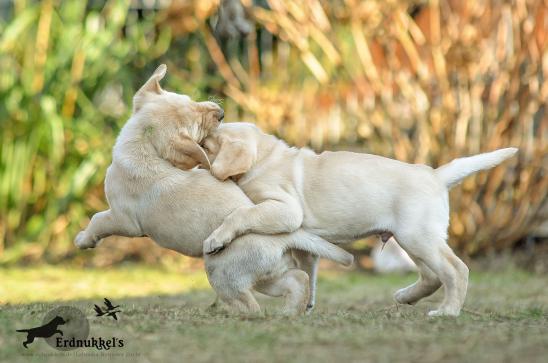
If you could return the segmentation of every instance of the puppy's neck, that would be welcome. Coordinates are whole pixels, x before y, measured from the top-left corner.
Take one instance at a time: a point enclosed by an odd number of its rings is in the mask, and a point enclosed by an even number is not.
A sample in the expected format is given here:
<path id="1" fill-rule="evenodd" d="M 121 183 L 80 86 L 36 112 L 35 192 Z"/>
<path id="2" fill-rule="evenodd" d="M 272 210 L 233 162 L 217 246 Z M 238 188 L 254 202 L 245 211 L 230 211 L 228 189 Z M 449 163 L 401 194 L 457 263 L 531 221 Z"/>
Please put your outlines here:
<path id="1" fill-rule="evenodd" d="M 123 127 L 116 141 L 113 151 L 113 163 L 121 167 L 127 173 L 131 176 L 137 178 L 150 178 L 150 176 L 158 176 L 168 162 L 160 157 L 152 144 L 148 138 L 145 128 L 142 124 L 131 118 Z"/>
<path id="2" fill-rule="evenodd" d="M 237 175 L 231 178 L 236 183 L 241 186 L 245 184 L 255 177 L 253 175 L 261 174 L 262 170 L 269 167 L 269 160 L 275 160 L 280 157 L 280 155 L 292 149 L 284 141 L 277 138 L 275 136 L 261 133 L 257 138 L 255 145 L 256 149 L 256 157 L 250 169 L 244 174 Z"/>
<path id="3" fill-rule="evenodd" d="M 256 144 L 257 151 L 256 155 L 257 155 L 254 165 L 259 165 L 263 163 L 267 159 L 276 153 L 284 150 L 289 149 L 289 146 L 282 140 L 272 135 L 261 133 L 258 140 Z"/>

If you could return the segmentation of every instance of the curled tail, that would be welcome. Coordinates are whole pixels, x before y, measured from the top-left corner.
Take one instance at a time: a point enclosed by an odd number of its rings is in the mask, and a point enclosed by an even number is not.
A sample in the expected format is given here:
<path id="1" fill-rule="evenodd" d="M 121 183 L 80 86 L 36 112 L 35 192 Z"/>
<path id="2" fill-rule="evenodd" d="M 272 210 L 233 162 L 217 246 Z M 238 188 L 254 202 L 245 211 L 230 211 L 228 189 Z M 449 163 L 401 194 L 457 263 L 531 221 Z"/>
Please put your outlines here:
<path id="1" fill-rule="evenodd" d="M 519 149 L 513 147 L 496 150 L 492 152 L 484 153 L 469 157 L 459 158 L 452 161 L 434 170 L 439 179 L 441 179 L 448 189 L 459 183 L 466 177 L 479 171 L 489 169 L 501 163 L 515 154 Z"/>
<path id="2" fill-rule="evenodd" d="M 353 255 L 341 248 L 315 235 L 302 230 L 298 230 L 292 234 L 292 237 L 288 247 L 308 252 L 321 257 L 329 259 L 345 266 L 350 266 L 353 262 L 354 258 Z"/>

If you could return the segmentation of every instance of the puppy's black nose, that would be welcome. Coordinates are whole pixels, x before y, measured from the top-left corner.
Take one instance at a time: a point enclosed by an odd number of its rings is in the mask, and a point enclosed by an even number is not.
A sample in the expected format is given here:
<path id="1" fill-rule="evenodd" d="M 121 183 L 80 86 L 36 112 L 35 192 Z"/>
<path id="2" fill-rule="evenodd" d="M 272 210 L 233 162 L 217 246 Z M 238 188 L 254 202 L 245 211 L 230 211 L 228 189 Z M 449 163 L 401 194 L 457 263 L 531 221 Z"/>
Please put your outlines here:
<path id="1" fill-rule="evenodd" d="M 222 109 L 220 109 L 219 112 L 218 120 L 221 121 L 224 119 L 224 110 Z"/>

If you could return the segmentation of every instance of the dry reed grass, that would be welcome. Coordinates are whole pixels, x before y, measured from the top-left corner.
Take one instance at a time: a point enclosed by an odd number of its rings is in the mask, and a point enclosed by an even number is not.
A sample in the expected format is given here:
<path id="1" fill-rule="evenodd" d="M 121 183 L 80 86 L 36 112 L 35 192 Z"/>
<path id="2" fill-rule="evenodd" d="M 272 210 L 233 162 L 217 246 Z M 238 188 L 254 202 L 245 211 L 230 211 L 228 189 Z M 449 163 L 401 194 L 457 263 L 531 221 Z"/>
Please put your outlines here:
<path id="1" fill-rule="evenodd" d="M 494 249 L 506 249 L 527 234 L 533 226 L 542 221 L 538 212 L 548 201 L 548 121 L 545 112 L 548 95 L 548 7 L 546 1 L 519 0 L 510 2 L 492 1 L 437 1 L 425 2 L 373 1 L 316 1 L 269 0 L 267 8 L 244 3 L 259 29 L 266 29 L 272 36 L 263 31 L 251 34 L 245 42 L 246 54 L 232 57 L 230 51 L 223 54 L 206 27 L 202 28 L 210 54 L 227 83 L 225 92 L 267 131 L 275 132 L 295 145 L 310 145 L 316 149 L 344 147 L 394 157 L 401 160 L 438 166 L 456 157 L 511 146 L 520 147 L 519 156 L 492 171 L 469 178 L 451 194 L 451 243 L 466 254 L 472 255 Z"/>
<path id="2" fill-rule="evenodd" d="M 15 0 L 10 15 L 0 15 L 0 247 L 0 263 L 62 260 L 75 255 L 71 240 L 93 212 L 106 208 L 101 184 L 116 134 L 129 115 L 132 94 L 157 62 L 167 62 L 170 69 L 167 87 L 203 100 L 210 96 L 223 96 L 227 120 L 250 119 L 293 144 L 321 149 L 352 149 L 435 166 L 460 156 L 512 145 L 520 148 L 519 156 L 495 170 L 472 177 L 452 193 L 451 244 L 469 256 L 511 248 L 547 216 L 548 121 L 545 113 L 548 96 L 548 2 L 544 0 L 483 1 L 459 0 L 404 1 L 342 0 L 329 1 L 251 0 L 243 1 L 256 28 L 244 39 L 218 43 L 211 30 L 220 0 L 174 0 L 167 8 L 137 10 L 132 2 L 109 0 L 105 4 L 54 0 L 38 1 Z M 147 260 L 149 244 L 140 249 L 122 247 L 116 251 L 115 261 L 130 257 Z"/>

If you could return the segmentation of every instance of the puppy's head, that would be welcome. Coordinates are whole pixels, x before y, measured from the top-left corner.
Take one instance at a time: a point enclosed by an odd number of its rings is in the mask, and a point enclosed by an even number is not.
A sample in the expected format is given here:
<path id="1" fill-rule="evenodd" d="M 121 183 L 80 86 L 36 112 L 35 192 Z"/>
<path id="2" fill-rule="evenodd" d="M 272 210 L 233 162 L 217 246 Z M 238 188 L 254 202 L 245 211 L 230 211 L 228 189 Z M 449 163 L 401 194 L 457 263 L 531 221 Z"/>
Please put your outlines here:
<path id="1" fill-rule="evenodd" d="M 247 172 L 255 163 L 257 159 L 258 136 L 261 132 L 255 125 L 247 123 L 230 123 L 222 125 L 209 136 L 204 139 L 203 146 L 211 163 L 211 172 L 213 176 L 222 181 L 232 177 L 237 177 Z"/>
<path id="2" fill-rule="evenodd" d="M 198 102 L 191 100 L 188 96 L 166 91 L 161 88 L 160 83 L 167 71 L 167 67 L 161 64 L 153 74 L 136 93 L 133 99 L 133 115 L 140 124 L 144 137 L 148 138 L 160 156 L 183 169 L 189 169 L 200 163 L 205 167 L 209 167 L 209 162 L 199 144 L 202 140 L 218 127 L 224 116 L 224 112 L 220 106 L 212 102 Z"/>

